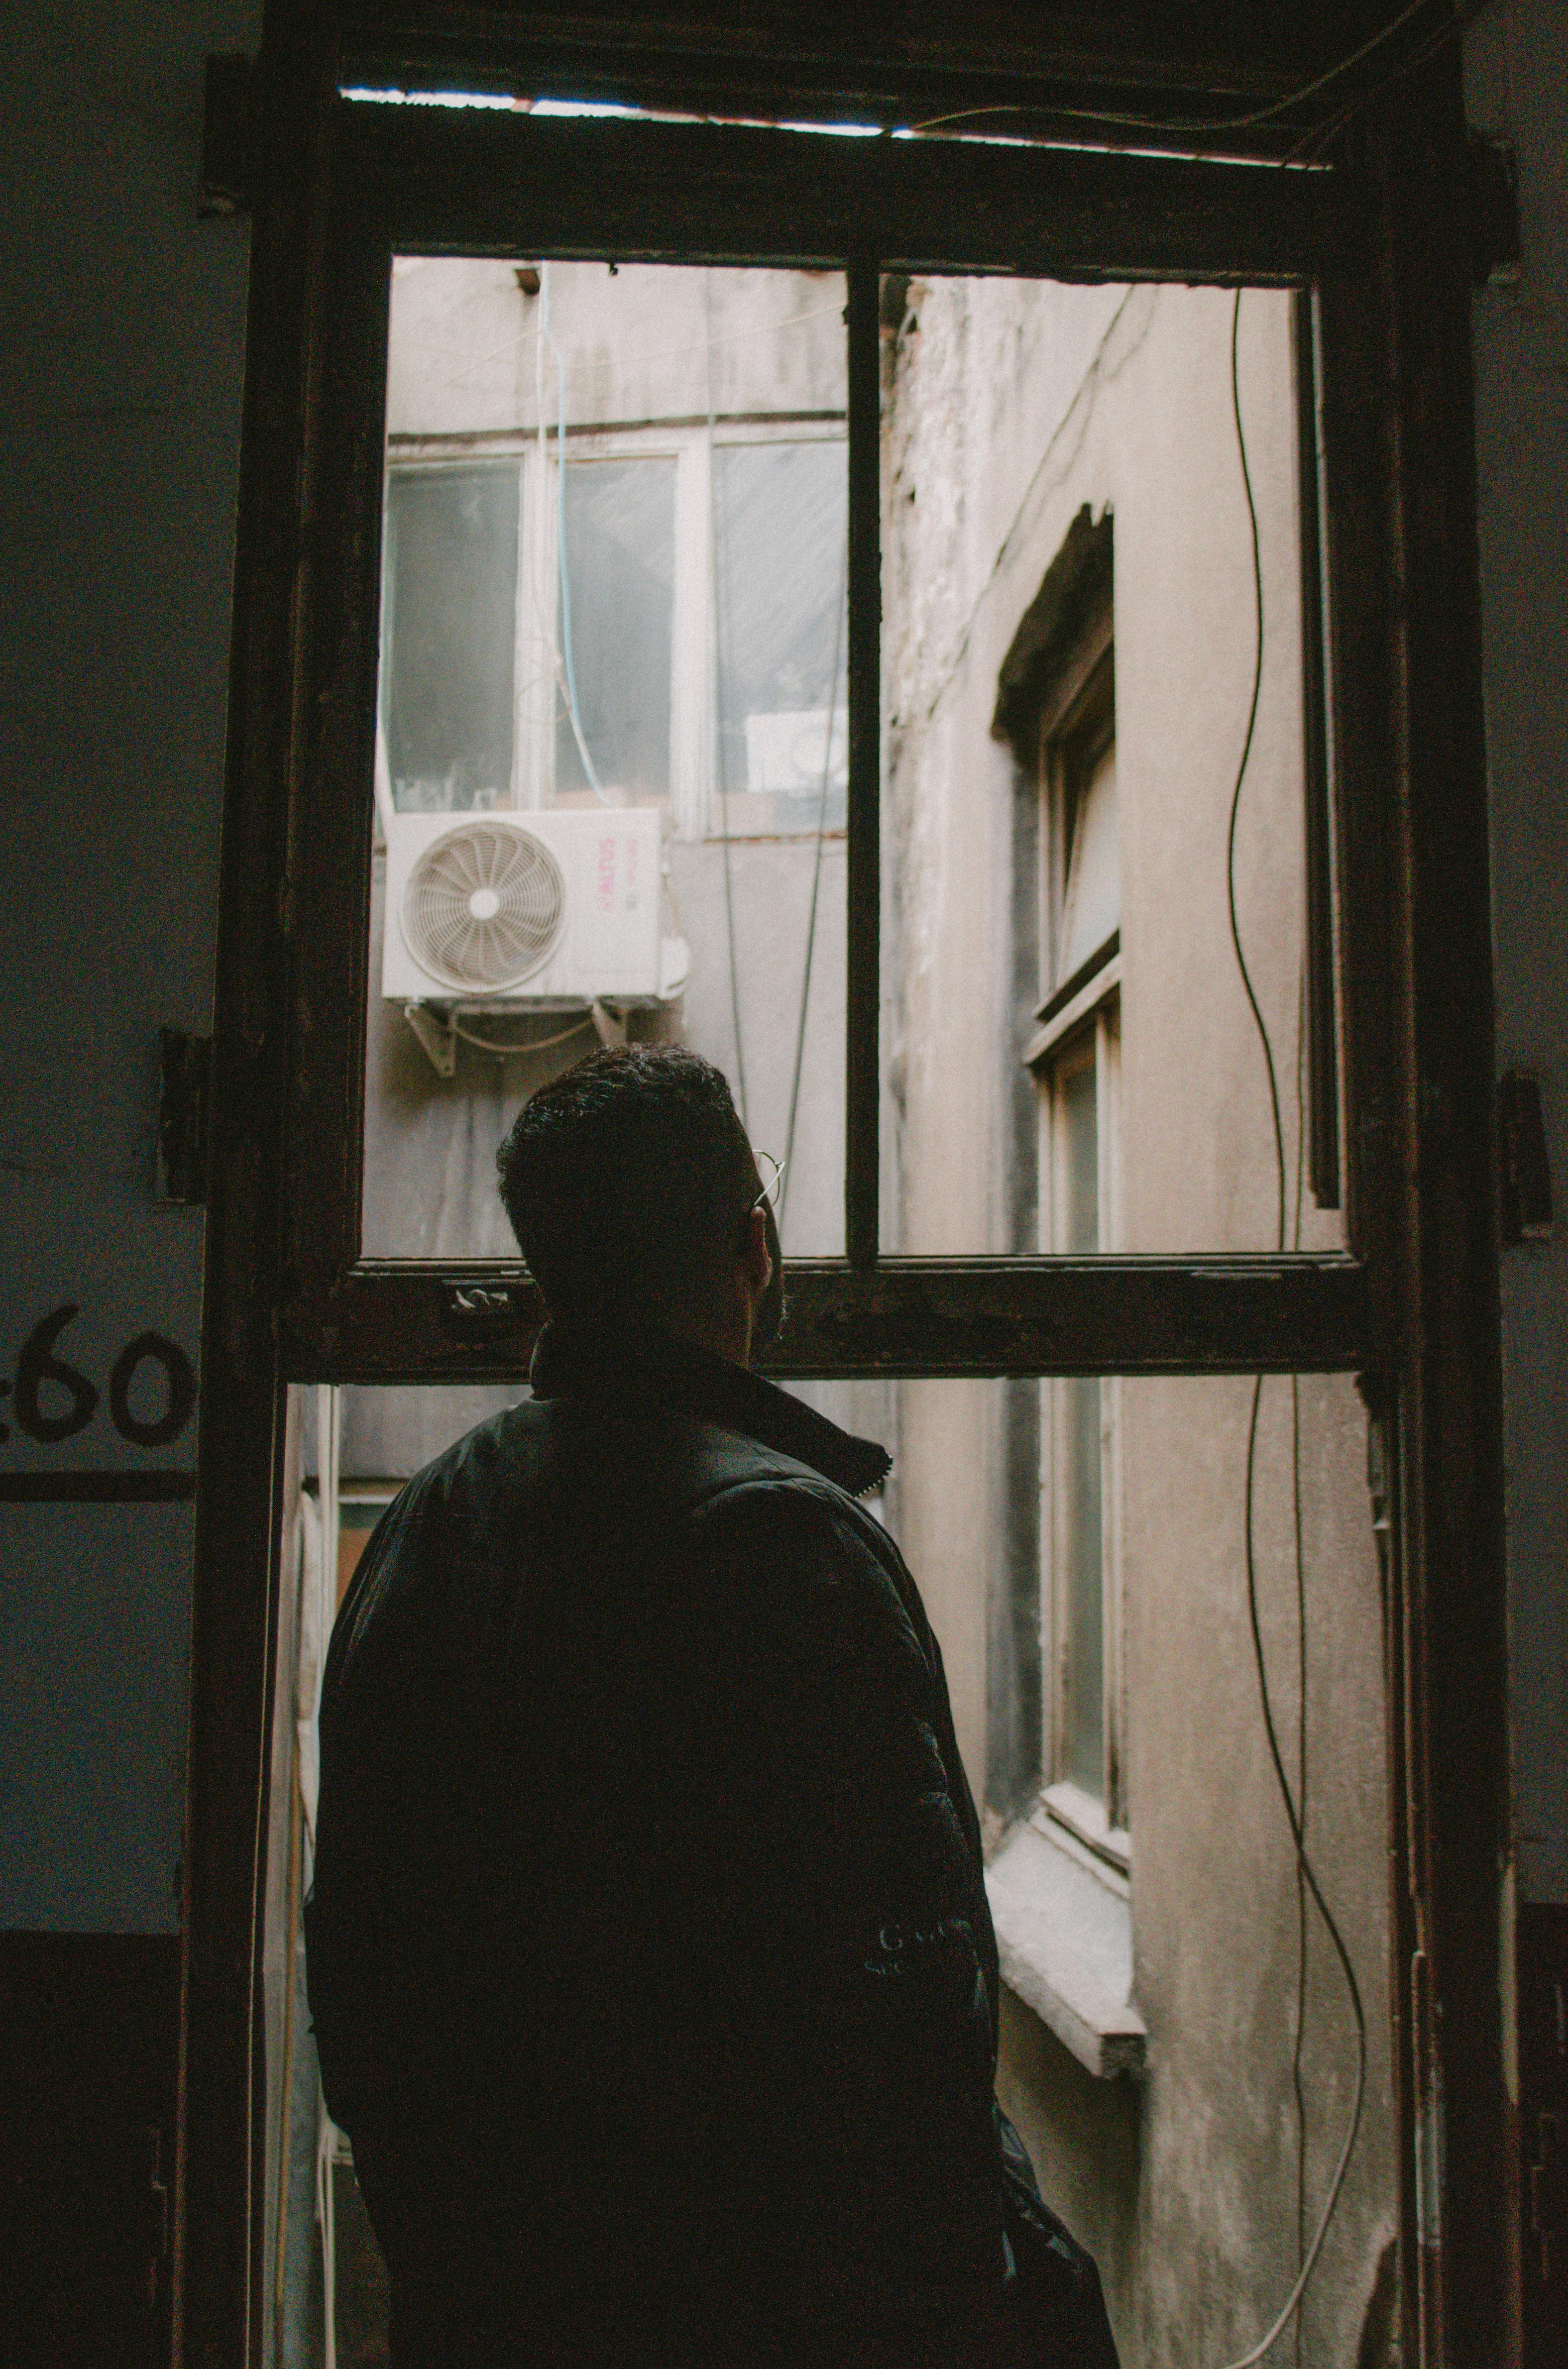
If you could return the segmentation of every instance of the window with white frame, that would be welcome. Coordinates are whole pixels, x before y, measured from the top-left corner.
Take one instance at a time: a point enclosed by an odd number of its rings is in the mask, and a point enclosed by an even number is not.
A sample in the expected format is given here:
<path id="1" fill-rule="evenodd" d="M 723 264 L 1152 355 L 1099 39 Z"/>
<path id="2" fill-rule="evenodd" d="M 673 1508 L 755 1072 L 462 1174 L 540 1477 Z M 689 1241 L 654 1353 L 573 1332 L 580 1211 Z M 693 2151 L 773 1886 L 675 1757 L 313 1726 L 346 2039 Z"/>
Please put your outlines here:
<path id="1" fill-rule="evenodd" d="M 400 812 L 611 803 L 665 806 L 680 836 L 842 832 L 846 793 L 846 480 L 842 427 L 835 423 L 738 423 L 715 434 L 705 427 L 569 432 L 565 438 L 406 439 L 388 458 L 381 720 L 392 805 Z"/>

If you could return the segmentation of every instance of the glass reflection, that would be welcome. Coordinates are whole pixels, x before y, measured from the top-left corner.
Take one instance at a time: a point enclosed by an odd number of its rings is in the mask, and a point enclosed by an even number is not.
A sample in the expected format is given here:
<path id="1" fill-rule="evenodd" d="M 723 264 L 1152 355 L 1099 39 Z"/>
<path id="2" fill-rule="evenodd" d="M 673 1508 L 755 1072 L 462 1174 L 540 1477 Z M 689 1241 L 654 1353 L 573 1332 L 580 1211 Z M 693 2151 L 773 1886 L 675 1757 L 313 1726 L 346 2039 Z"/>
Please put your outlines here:
<path id="1" fill-rule="evenodd" d="M 888 275 L 883 283 L 882 469 L 883 1249 L 910 1254 L 1276 1252 L 1280 1198 L 1268 1067 L 1232 941 L 1231 909 L 1269 1039 L 1288 1168 L 1307 1170 L 1305 756 L 1298 360 L 1288 292 Z M 1307 1196 L 1299 1247 L 1339 1248 L 1339 1214 Z M 1232 398 L 1232 335 L 1247 477 Z"/>
<path id="2" fill-rule="evenodd" d="M 780 1229 L 791 1254 L 834 1254 L 842 1242 L 846 512 L 842 276 L 835 274 L 400 257 L 392 281 L 362 1245 L 369 1256 L 502 1256 L 513 1252 L 493 1190 L 494 1147 L 530 1091 L 600 1042 L 679 1037 L 724 1068 L 751 1133 L 787 1162 Z"/>

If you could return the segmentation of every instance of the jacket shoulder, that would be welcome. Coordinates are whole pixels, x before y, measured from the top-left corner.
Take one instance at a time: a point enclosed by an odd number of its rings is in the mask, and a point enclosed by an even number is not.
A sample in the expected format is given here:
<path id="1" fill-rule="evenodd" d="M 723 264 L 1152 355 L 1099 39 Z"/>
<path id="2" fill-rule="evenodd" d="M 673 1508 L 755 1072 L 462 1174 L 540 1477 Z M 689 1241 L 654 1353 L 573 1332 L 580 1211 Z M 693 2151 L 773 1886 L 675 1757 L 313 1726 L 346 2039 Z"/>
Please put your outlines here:
<path id="1" fill-rule="evenodd" d="M 704 1487 L 689 1507 L 690 1536 L 698 1554 L 735 1570 L 787 1578 L 795 1588 L 844 1592 L 917 1647 L 922 1659 L 932 1659 L 934 1645 L 919 1591 L 894 1539 L 879 1521 L 845 1491 L 808 1465 L 741 1438 L 733 1444 L 739 1455 L 720 1448 L 705 1459 Z"/>
<path id="2" fill-rule="evenodd" d="M 704 1425 L 694 1457 L 687 1514 L 698 1533 L 744 1529 L 754 1534 L 773 1528 L 794 1538 L 807 1531 L 821 1538 L 837 1537 L 848 1550 L 867 1553 L 878 1563 L 899 1561 L 896 1545 L 879 1522 L 849 1493 L 805 1461 L 714 1425 Z"/>
<path id="3" fill-rule="evenodd" d="M 329 1696 L 364 1646 L 372 1629 L 383 1634 L 424 1615 L 418 1609 L 433 1596 L 446 1598 L 501 1527 L 501 1516 L 526 1495 L 548 1456 L 548 1412 L 544 1404 L 527 1399 L 476 1425 L 406 1482 L 377 1523 L 334 1624 L 326 1673 Z"/>

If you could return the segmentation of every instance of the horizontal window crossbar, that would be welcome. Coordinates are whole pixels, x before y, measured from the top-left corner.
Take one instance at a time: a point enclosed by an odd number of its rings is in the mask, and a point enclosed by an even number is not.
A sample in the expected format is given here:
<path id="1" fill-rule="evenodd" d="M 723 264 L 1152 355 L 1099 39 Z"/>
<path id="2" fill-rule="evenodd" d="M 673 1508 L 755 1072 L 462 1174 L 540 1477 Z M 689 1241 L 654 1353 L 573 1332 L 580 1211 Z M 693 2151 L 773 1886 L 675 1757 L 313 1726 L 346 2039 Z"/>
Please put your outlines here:
<path id="1" fill-rule="evenodd" d="M 1056 1020 L 1120 953 L 1119 929 L 1111 933 L 1107 939 L 1086 958 L 1040 1008 L 1037 1018 L 1042 1026 L 1047 1026 Z"/>
<path id="2" fill-rule="evenodd" d="M 850 257 L 874 255 L 888 269 L 1013 272 L 1100 281 L 1150 278 L 1284 285 L 1312 280 L 1365 211 L 1365 198 L 1345 172 L 1247 171 L 1201 158 L 887 140 L 805 142 L 787 153 L 771 132 L 730 125 L 540 120 L 523 114 L 364 107 L 340 101 L 344 186 L 394 246 L 414 250 L 835 268 Z"/>
<path id="3" fill-rule="evenodd" d="M 977 1378 L 1082 1373 L 1172 1374 L 1358 1370 L 1376 1364 L 1365 1268 L 1345 1257 L 1288 1254 L 1277 1257 L 1136 1257 L 886 1261 L 865 1273 L 840 1262 L 804 1262 L 787 1266 L 788 1321 L 765 1366 L 779 1379 L 842 1377 Z M 401 1263 L 356 1268 L 334 1304 L 332 1324 L 314 1339 L 298 1321 L 287 1336 L 291 1379 L 379 1382 L 523 1379 L 544 1311 L 536 1288 L 521 1264 L 481 1266 Z"/>

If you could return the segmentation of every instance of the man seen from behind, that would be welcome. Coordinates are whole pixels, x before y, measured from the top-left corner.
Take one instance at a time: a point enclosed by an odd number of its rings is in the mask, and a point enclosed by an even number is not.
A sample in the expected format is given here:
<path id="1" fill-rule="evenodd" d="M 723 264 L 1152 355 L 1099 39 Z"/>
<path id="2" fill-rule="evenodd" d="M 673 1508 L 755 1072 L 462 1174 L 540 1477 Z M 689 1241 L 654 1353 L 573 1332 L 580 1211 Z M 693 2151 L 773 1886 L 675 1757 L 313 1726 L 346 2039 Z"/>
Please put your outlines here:
<path id="1" fill-rule="evenodd" d="M 310 1994 L 329 2111 L 346 2132 L 391 2278 L 394 2369 L 1115 2369 L 1094 2270 L 1040 2205 L 1022 2148 L 994 2106 L 998 1973 L 975 1814 L 956 1745 L 941 1658 L 913 1582 L 886 1530 L 856 1501 L 883 1482 L 888 1460 L 750 1370 L 783 1306 L 779 1241 L 755 1160 L 721 1074 L 689 1051 L 634 1047 L 599 1052 L 533 1094 L 498 1153 L 501 1196 L 549 1311 L 522 1404 L 481 1425 L 405 1488 L 374 1535 L 335 1628 L 323 1693 L 315 1884 L 306 1916 Z"/>

